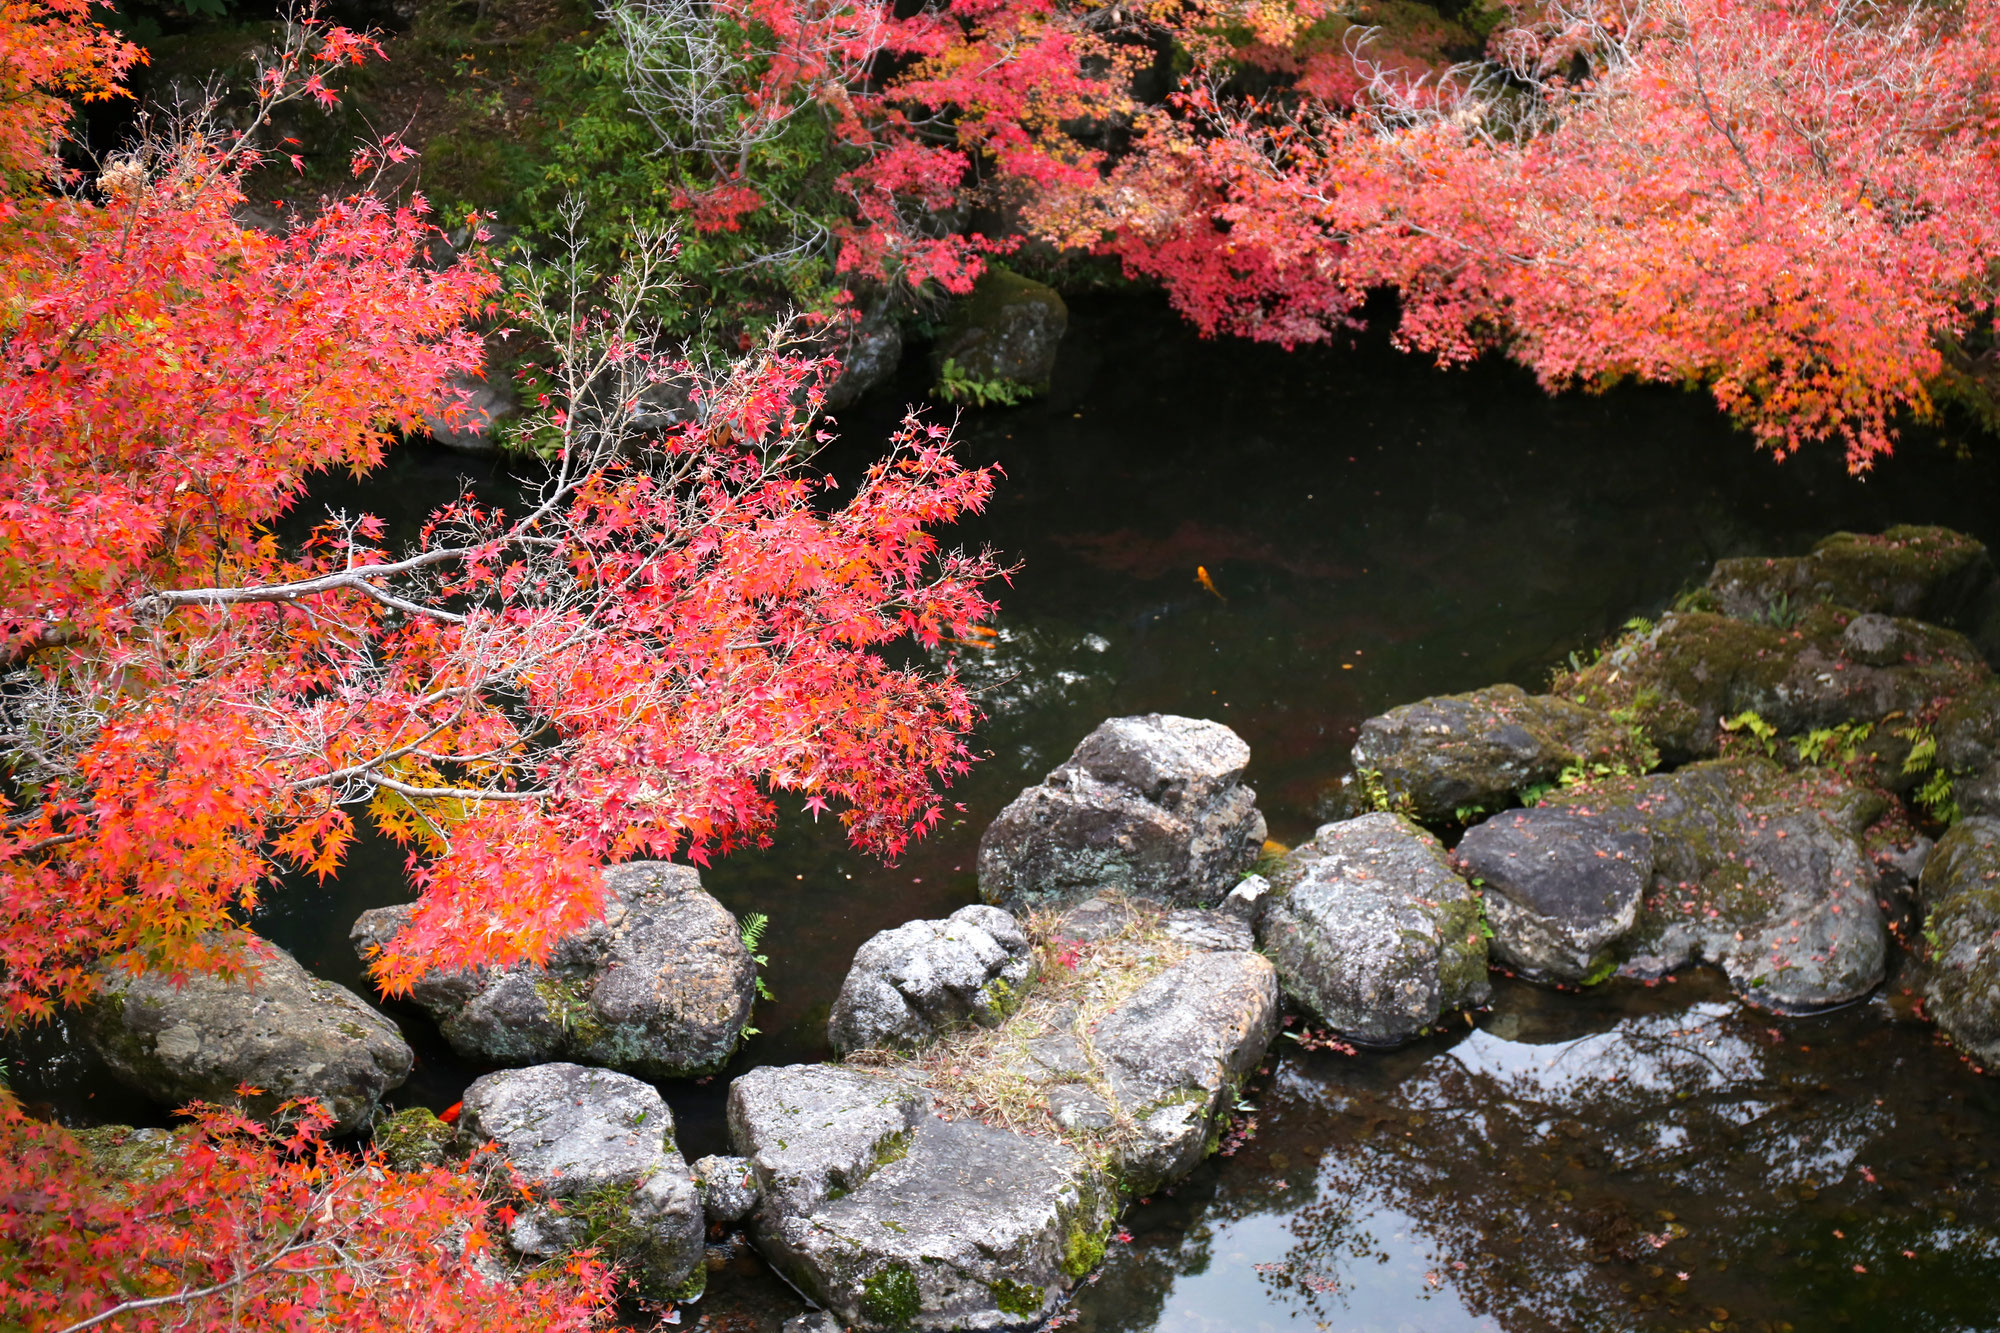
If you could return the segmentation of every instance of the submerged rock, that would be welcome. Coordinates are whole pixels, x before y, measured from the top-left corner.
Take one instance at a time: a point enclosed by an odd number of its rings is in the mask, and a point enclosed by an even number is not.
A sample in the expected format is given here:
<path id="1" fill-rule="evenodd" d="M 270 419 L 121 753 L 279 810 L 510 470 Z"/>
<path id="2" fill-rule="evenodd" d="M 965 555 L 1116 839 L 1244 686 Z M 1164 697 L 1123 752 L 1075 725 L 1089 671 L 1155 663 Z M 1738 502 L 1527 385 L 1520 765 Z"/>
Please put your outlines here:
<path id="1" fill-rule="evenodd" d="M 634 862 L 605 869 L 605 918 L 557 942 L 545 968 L 527 962 L 507 969 L 435 970 L 416 981 L 411 997 L 432 1015 L 454 1050 L 465 1057 L 499 1064 L 526 1065 L 567 1057 L 655 1078 L 686 1077 L 716 1070 L 734 1053 L 755 999 L 755 967 L 734 917 L 703 889 L 695 869 L 663 862 Z M 410 906 L 374 909 L 359 918 L 351 935 L 364 960 L 408 922 Z"/>
<path id="2" fill-rule="evenodd" d="M 2000 1061 L 2000 818 L 1972 817 L 1956 825 L 1939 840 L 1922 872 L 1919 894 L 1932 951 L 1928 998 L 1929 1012 L 1955 1043 L 1988 1066 Z"/>
<path id="3" fill-rule="evenodd" d="M 1613 946 L 1633 932 L 1652 873 L 1653 849 L 1648 833 L 1548 806 L 1499 814 L 1469 830 L 1456 850 L 1457 863 L 1483 892 L 1485 918 L 1492 932 L 1490 948 L 1494 960 L 1532 979 L 1577 983 L 1601 979 L 1617 967 Z"/>
<path id="4" fill-rule="evenodd" d="M 728 1097 L 731 1138 L 750 1163 L 762 1195 L 750 1229 L 761 1251 L 787 1279 L 854 1329 L 969 1329 L 1032 1325 L 1044 1318 L 1100 1259 L 1114 1199 L 1086 1158 L 1062 1143 L 966 1121 L 944 1122 L 930 1115 L 925 1093 L 894 1080 L 820 1065 L 757 1069 L 735 1081 Z"/>
<path id="5" fill-rule="evenodd" d="M 1463 694 L 1428 698 L 1364 721 L 1352 752 L 1355 775 L 1349 790 L 1349 804 L 1372 802 L 1436 824 L 1508 806 L 1522 789 L 1554 782 L 1565 768 L 1591 760 L 1622 756 L 1629 742 L 1625 729 L 1595 710 L 1556 696 L 1530 696 L 1514 685 L 1499 685 Z"/>
<path id="6" fill-rule="evenodd" d="M 1314 839 L 1286 856 L 1258 933 L 1260 942 L 1275 964 L 1286 994 L 1321 1021 L 1360 1041 L 1386 1045 L 1411 1039 L 1436 1022 L 1444 1010 L 1485 1003 L 1490 991 L 1479 901 L 1453 870 L 1438 840 L 1401 816 L 1378 813 L 1320 827 Z"/>
<path id="7" fill-rule="evenodd" d="M 1112 1167 L 1125 1190 L 1142 1196 L 1192 1171 L 1210 1151 L 1246 1077 L 1263 1058 L 1277 1031 L 1280 997 L 1276 971 L 1263 955 L 1238 949 L 1203 949 L 1158 975 L 1097 1023 L 1090 1042 L 1104 1073 L 1113 1118 L 1131 1127 L 1110 1139 Z"/>
<path id="8" fill-rule="evenodd" d="M 1034 961 L 1030 944 L 1014 916 L 989 905 L 973 905 L 956 911 L 948 919 L 913 921 L 873 936 L 861 946 L 833 1006 L 828 1027 L 830 1043 L 838 1053 L 881 1047 L 913 1047 L 964 1021 L 995 1027 L 1014 1006 L 1033 973 Z"/>
<path id="9" fill-rule="evenodd" d="M 246 1083 L 263 1091 L 245 1109 L 266 1115 L 287 1099 L 312 1097 L 327 1105 L 337 1134 L 356 1130 L 372 1120 L 382 1095 L 405 1081 L 415 1060 L 396 1025 L 345 987 L 312 977 L 285 951 L 259 937 L 248 936 L 249 971 L 238 981 L 194 974 L 178 987 L 165 974 L 113 975 L 80 1020 L 81 1035 L 121 1080 L 162 1103 L 177 1106 L 193 1100 L 237 1104 L 237 1088 Z"/>
<path id="10" fill-rule="evenodd" d="M 1258 854 L 1266 831 L 1252 791 L 1240 782 L 1250 751 L 1232 729 L 1217 723 L 1176 716 L 1155 714 L 1107 720 L 1084 739 L 1067 761 L 1008 805 L 982 835 L 978 857 L 980 892 L 987 901 L 1014 909 L 1073 902 L 1107 888 L 1183 906 L 1209 906 L 1219 901 Z"/>
<path id="11" fill-rule="evenodd" d="M 459 1139 L 470 1148 L 491 1142 L 533 1196 L 507 1226 L 508 1246 L 527 1260 L 546 1260 L 594 1247 L 622 1266 L 641 1294 L 656 1299 L 691 1298 L 705 1286 L 703 1211 L 688 1168 L 677 1148 L 672 1115 L 655 1089 L 625 1075 L 563 1062 L 485 1075 L 466 1089 L 459 1126 Z"/>
<path id="12" fill-rule="evenodd" d="M 1039 392 L 1047 390 L 1055 367 L 1058 348 L 1067 326 L 1068 310 L 1061 296 L 1052 288 L 997 265 L 988 265 L 969 297 L 953 310 L 948 326 L 933 350 L 933 360 L 940 371 L 948 360 L 967 379 L 990 382 L 997 381 Z"/>

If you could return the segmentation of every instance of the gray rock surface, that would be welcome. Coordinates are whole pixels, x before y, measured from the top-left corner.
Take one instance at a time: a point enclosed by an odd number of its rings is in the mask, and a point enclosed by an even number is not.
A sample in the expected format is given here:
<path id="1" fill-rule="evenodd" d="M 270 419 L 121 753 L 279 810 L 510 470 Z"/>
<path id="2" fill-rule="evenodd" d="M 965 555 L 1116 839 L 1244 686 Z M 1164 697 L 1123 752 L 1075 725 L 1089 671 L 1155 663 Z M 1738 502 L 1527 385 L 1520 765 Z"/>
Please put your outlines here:
<path id="1" fill-rule="evenodd" d="M 1141 1196 L 1190 1172 L 1209 1153 L 1245 1079 L 1264 1057 L 1276 1033 L 1281 1004 L 1276 970 L 1263 955 L 1242 950 L 1200 951 L 1157 976 L 1101 1020 L 1090 1038 L 1112 1096 L 1114 1117 L 1130 1120 L 1130 1131 L 1110 1138 L 1113 1168 L 1125 1190 Z"/>
<path id="2" fill-rule="evenodd" d="M 263 939 L 248 937 L 252 974 L 226 982 L 212 976 L 191 976 L 178 988 L 164 974 L 112 975 L 101 996 L 81 1016 L 80 1033 L 120 1079 L 163 1104 L 176 1106 L 195 1100 L 235 1105 L 239 1084 L 264 1090 L 246 1109 L 268 1115 L 284 1100 L 313 1096 L 328 1106 L 338 1133 L 356 1130 L 370 1122 L 384 1093 L 403 1083 L 415 1060 L 396 1025 L 345 987 L 312 977 L 288 953 Z"/>
<path id="3" fill-rule="evenodd" d="M 815 1310 L 786 1320 L 781 1327 L 780 1333 L 846 1333 L 838 1318 L 829 1311 Z"/>
<path id="4" fill-rule="evenodd" d="M 938 369 L 951 360 L 966 378 L 983 381 L 1002 381 L 1039 392 L 1047 389 L 1054 371 L 1058 348 L 1067 326 L 1067 305 L 1054 289 L 997 265 L 989 265 L 970 295 L 953 312 L 932 353 Z"/>
<path id="5" fill-rule="evenodd" d="M 1617 967 L 1613 946 L 1633 932 L 1652 873 L 1654 848 L 1646 831 L 1582 817 L 1569 810 L 1542 806 L 1499 814 L 1467 831 L 1456 850 L 1456 862 L 1483 894 L 1485 918 L 1493 933 L 1489 949 L 1494 960 L 1530 978 L 1573 983 L 1600 980 Z"/>
<path id="6" fill-rule="evenodd" d="M 1933 945 L 1928 990 L 1928 1011 L 1956 1044 L 1990 1067 L 2000 1061 L 2000 818 L 1982 817 L 1965 818 L 1939 840 L 1922 873 L 1918 892 Z"/>
<path id="7" fill-rule="evenodd" d="M 1163 928 L 1167 937 L 1191 948 L 1206 951 L 1247 951 L 1255 948 L 1254 929 L 1251 922 L 1234 913 L 1222 910 L 1181 909 L 1168 914 Z"/>
<path id="8" fill-rule="evenodd" d="M 1427 823 L 1446 823 L 1461 818 L 1461 812 L 1487 812 L 1508 806 L 1521 789 L 1554 781 L 1565 768 L 1591 759 L 1620 754 L 1626 742 L 1626 731 L 1598 712 L 1557 696 L 1529 695 L 1513 685 L 1499 685 L 1463 694 L 1428 698 L 1365 720 L 1351 754 L 1356 774 L 1347 795 L 1350 806 L 1371 797 Z"/>
<path id="9" fill-rule="evenodd" d="M 1078 1278 L 1097 1264 L 1113 1214 L 1114 1198 L 1086 1160 L 1067 1145 L 966 1121 L 946 1122 L 929 1115 L 925 1094 L 889 1080 L 818 1065 L 754 1070 L 732 1084 L 729 1102 L 731 1136 L 758 1176 L 763 1198 L 752 1220 L 752 1234 L 764 1256 L 791 1282 L 853 1329 L 978 1329 L 1033 1325 L 1051 1312 Z"/>
<path id="10" fill-rule="evenodd" d="M 901 328 L 882 303 L 834 338 L 835 352 L 842 364 L 839 373 L 827 387 L 824 405 L 827 411 L 839 412 L 852 405 L 868 392 L 892 379 L 900 365 L 904 349 Z"/>
<path id="11" fill-rule="evenodd" d="M 733 1156 L 711 1155 L 695 1160 L 690 1169 L 705 1213 L 710 1220 L 731 1223 L 741 1222 L 753 1210 L 758 1198 L 755 1176 L 747 1159 Z"/>
<path id="12" fill-rule="evenodd" d="M 545 968 L 525 963 L 503 970 L 433 971 L 417 981 L 411 997 L 434 1017 L 453 1049 L 467 1058 L 523 1066 L 565 1057 L 660 1079 L 707 1073 L 723 1065 L 737 1045 L 755 999 L 755 967 L 733 916 L 702 889 L 695 869 L 663 862 L 632 862 L 605 870 L 605 918 L 557 943 Z M 406 924 L 411 908 L 399 905 L 363 913 L 351 934 L 364 960 Z"/>
<path id="13" fill-rule="evenodd" d="M 1274 963 L 1285 993 L 1319 1020 L 1361 1042 L 1387 1045 L 1412 1038 L 1433 1024 L 1444 1010 L 1484 1003 L 1490 993 L 1479 900 L 1453 870 L 1438 840 L 1403 817 L 1379 813 L 1321 826 L 1314 839 L 1286 856 L 1258 934 L 1261 946 Z"/>
<path id="14" fill-rule="evenodd" d="M 530 1261 L 548 1260 L 594 1245 L 622 1266 L 642 1294 L 655 1299 L 692 1298 L 705 1286 L 703 1206 L 677 1145 L 671 1113 L 655 1089 L 627 1075 L 562 1062 L 484 1075 L 466 1090 L 459 1125 L 460 1143 L 472 1149 L 491 1141 L 535 1197 L 507 1226 L 508 1247 Z"/>
<path id="15" fill-rule="evenodd" d="M 1071 758 L 1009 804 L 982 835 L 978 857 L 980 892 L 987 901 L 1014 909 L 1074 902 L 1107 888 L 1183 906 L 1209 906 L 1219 901 L 1257 856 L 1266 832 L 1253 792 L 1240 781 L 1250 750 L 1232 730 L 1218 723 L 1168 715 L 1108 719 L 1081 742 Z"/>
<path id="16" fill-rule="evenodd" d="M 1811 1011 L 1859 999 L 1882 980 L 1887 958 L 1886 925 L 1876 893 L 1880 873 L 1860 839 L 1887 806 L 1883 797 L 1825 769 L 1788 773 L 1764 759 L 1701 762 L 1668 774 L 1608 781 L 1596 790 L 1555 793 L 1548 802 L 1582 822 L 1602 847 L 1619 830 L 1646 833 L 1653 849 L 1650 881 L 1635 930 L 1614 946 L 1625 974 L 1652 978 L 1698 961 L 1720 966 L 1739 995 L 1761 1006 L 1785 1012 Z"/>
<path id="17" fill-rule="evenodd" d="M 1260 875 L 1253 874 L 1245 877 L 1226 895 L 1220 907 L 1222 911 L 1238 917 L 1254 928 L 1259 923 L 1270 900 L 1271 886 L 1268 880 Z"/>
<path id="18" fill-rule="evenodd" d="M 980 904 L 961 908 L 944 920 L 919 920 L 876 934 L 861 946 L 831 1010 L 828 1029 L 831 1046 L 840 1053 L 872 1048 L 912 1048 L 965 1021 L 996 1027 L 1013 1008 L 1033 975 L 1034 959 L 1030 944 L 1015 917 L 995 907 Z"/>

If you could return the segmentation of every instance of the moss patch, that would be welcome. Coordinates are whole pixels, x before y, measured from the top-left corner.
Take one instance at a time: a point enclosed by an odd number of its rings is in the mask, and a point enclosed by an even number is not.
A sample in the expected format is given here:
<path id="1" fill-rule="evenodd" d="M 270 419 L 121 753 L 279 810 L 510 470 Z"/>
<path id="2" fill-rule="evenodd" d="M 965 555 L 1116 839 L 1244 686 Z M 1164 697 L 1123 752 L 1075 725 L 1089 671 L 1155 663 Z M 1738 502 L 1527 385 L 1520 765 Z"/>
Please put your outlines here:
<path id="1" fill-rule="evenodd" d="M 455 1138 L 455 1131 L 427 1109 L 419 1107 L 398 1111 L 379 1120 L 373 1130 L 374 1141 L 392 1168 L 399 1171 L 412 1171 L 427 1166 L 441 1165 Z"/>
<path id="2" fill-rule="evenodd" d="M 913 1273 L 906 1267 L 896 1265 L 884 1269 L 869 1277 L 863 1284 L 859 1307 L 863 1315 L 871 1322 L 894 1328 L 906 1327 L 915 1319 L 921 1308 L 919 1289 Z"/>
<path id="3" fill-rule="evenodd" d="M 999 1309 L 1004 1313 L 1018 1318 L 1027 1319 L 1040 1315 L 1045 1299 L 1045 1288 L 1037 1286 L 1000 1279 L 989 1284 L 989 1291 Z"/>

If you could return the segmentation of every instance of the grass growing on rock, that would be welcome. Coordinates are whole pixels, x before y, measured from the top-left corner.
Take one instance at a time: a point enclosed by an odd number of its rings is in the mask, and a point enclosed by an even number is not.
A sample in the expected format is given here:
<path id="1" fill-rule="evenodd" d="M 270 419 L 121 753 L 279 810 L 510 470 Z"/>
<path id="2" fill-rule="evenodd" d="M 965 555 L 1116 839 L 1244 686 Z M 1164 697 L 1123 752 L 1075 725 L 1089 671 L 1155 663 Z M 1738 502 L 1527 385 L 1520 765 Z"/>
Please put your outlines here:
<path id="1" fill-rule="evenodd" d="M 934 1111 L 949 1119 L 971 1119 L 1023 1133 L 1060 1138 L 1091 1157 L 1103 1157 L 1108 1144 L 1133 1128 L 1128 1110 L 1118 1106 L 1091 1038 L 1097 1023 L 1161 973 L 1188 957 L 1193 949 L 1166 934 L 1167 908 L 1144 900 L 1111 896 L 1123 923 L 1097 940 L 1072 939 L 1062 934 L 1062 911 L 1042 910 L 1030 913 L 1023 924 L 1036 954 L 1035 978 L 1016 994 L 1017 1006 L 999 1027 L 963 1027 L 916 1052 L 869 1050 L 850 1053 L 845 1063 L 889 1075 L 930 1090 Z M 1052 1117 L 1048 1090 L 1061 1085 L 1086 1086 L 1112 1108 L 1113 1125 L 1107 1130 L 1066 1129 Z M 1034 1045 L 1057 1040 L 1072 1035 L 1083 1059 L 1079 1068 L 1054 1068 L 1037 1056 Z"/>

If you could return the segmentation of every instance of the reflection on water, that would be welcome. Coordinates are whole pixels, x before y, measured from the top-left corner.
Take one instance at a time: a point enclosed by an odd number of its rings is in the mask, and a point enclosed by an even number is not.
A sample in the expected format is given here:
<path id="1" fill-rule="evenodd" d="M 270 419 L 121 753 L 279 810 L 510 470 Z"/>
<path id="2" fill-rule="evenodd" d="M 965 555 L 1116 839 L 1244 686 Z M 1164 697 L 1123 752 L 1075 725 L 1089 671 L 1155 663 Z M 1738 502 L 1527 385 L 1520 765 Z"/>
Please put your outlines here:
<path id="1" fill-rule="evenodd" d="M 732 910 L 767 912 L 770 1002 L 736 1067 L 824 1057 L 824 1017 L 855 948 L 874 931 L 972 902 L 978 830 L 1107 715 L 1160 710 L 1227 721 L 1253 746 L 1250 776 L 1277 838 L 1304 838 L 1360 720 L 1400 701 L 1505 680 L 1536 688 L 1565 654 L 1662 605 L 1722 555 L 1797 552 L 1830 529 L 1945 522 L 2000 546 L 1995 462 L 1913 442 L 1864 485 L 1821 457 L 1774 466 L 1692 395 L 1654 389 L 1551 399 L 1504 366 L 1444 375 L 1376 344 L 1298 352 L 1198 340 L 1147 299 L 1079 299 L 1053 393 L 1029 406 L 965 419 L 962 455 L 1006 469 L 991 511 L 954 535 L 1021 562 L 989 649 L 946 647 L 983 691 L 982 764 L 954 792 L 948 823 L 892 868 L 853 855 L 834 826 L 788 811 L 770 852 L 733 856 L 704 878 Z M 1080 1303 L 1078 1328 L 1580 1329 L 1826 1326 L 1935 1330 L 2000 1327 L 1987 1193 L 2000 1142 L 1991 1087 L 1871 1009 L 1813 1021 L 1739 1015 L 1720 992 L 1684 984 L 1561 997 L 1512 988 L 1473 1033 L 1387 1056 L 1281 1055 L 1262 1093 L 1258 1138 L 1133 1218 L 1133 1236 Z M 323 976 L 362 984 L 345 932 L 362 909 L 403 898 L 400 852 L 364 841 L 337 883 L 272 895 L 257 924 Z M 329 479 L 322 499 L 380 513 L 406 533 L 466 475 L 493 499 L 506 494 L 504 468 L 408 448 L 363 487 Z M 19 1086 L 77 1118 L 157 1118 L 46 1040 L 14 1065 Z M 914 362 L 904 380 L 852 413 L 823 461 L 852 479 L 925 384 Z M 417 1074 L 391 1101 L 447 1106 L 481 1070 L 456 1060 L 415 1010 L 394 1006 L 420 1056 Z M 705 1306 L 712 1326 L 772 1327 L 790 1299 L 752 1269 L 723 1275 Z M 667 1086 L 689 1157 L 723 1148 L 722 1078 Z"/>
<path id="2" fill-rule="evenodd" d="M 1924 1024 L 1893 1022 L 1879 1004 L 1811 1020 L 1775 1020 L 1736 1005 L 1719 981 L 1694 976 L 1654 991 L 1623 983 L 1603 995 L 1555 995 L 1509 981 L 1476 1026 L 1392 1055 L 1287 1054 L 1257 1093 L 1259 1134 L 1232 1159 L 1212 1163 L 1176 1197 L 1140 1210 L 1128 1226 L 1135 1239 L 1078 1302 L 1078 1330 L 1336 1329 L 1346 1333 L 1405 1330 L 1822 1329 L 1981 1330 L 2000 1322 L 2000 1163 L 1992 1159 L 2000 1092 L 1964 1071 Z"/>

